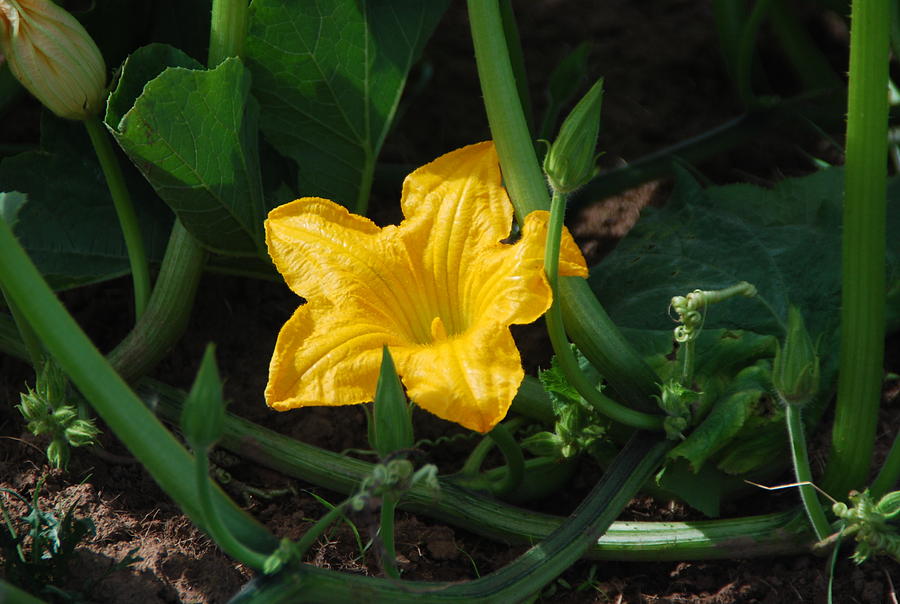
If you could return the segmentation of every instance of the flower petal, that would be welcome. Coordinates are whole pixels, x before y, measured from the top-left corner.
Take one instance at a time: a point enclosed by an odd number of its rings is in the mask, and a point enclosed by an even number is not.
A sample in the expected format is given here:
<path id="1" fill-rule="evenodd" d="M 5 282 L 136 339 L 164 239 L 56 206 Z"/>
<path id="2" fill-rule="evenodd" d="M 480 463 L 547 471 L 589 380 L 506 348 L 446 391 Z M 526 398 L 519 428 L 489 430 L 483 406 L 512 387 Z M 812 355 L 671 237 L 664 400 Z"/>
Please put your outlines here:
<path id="1" fill-rule="evenodd" d="M 587 278 L 589 273 L 583 255 L 571 235 L 567 227 L 563 227 L 559 258 L 559 276 L 575 276 Z M 545 241 L 549 222 L 549 212 L 542 210 L 537 210 L 526 216 L 522 231 L 522 241 L 533 237 L 538 241 Z M 539 255 L 543 258 L 543 247 Z"/>
<path id="2" fill-rule="evenodd" d="M 441 316 L 450 334 L 461 333 L 466 327 L 467 321 L 460 309 L 460 275 L 484 251 L 508 236 L 512 225 L 512 207 L 502 183 L 497 155 L 491 142 L 474 145 L 449 153 L 412 173 L 405 181 L 401 204 L 406 218 L 397 230 L 414 265 L 417 278 L 417 289 L 422 292 L 430 313 Z"/>
<path id="3" fill-rule="evenodd" d="M 390 348 L 410 399 L 423 408 L 440 417 L 482 433 L 488 432 L 505 416 L 524 376 L 519 354 L 508 328 L 494 325 L 484 329 L 472 330 L 461 336 L 440 340 L 429 346 Z"/>
<path id="4" fill-rule="evenodd" d="M 380 366 L 382 345 L 397 343 L 397 337 L 382 325 L 367 319 L 364 313 L 335 308 L 329 303 L 316 300 L 299 307 L 281 329 L 270 365 L 268 384 L 265 393 L 267 404 L 279 411 L 311 405 L 344 405 L 368 402 L 373 398 Z"/>
<path id="5" fill-rule="evenodd" d="M 347 303 L 368 308 L 373 314 L 368 316 L 369 320 L 383 321 L 406 334 L 413 340 L 422 341 L 428 337 L 428 324 L 418 320 L 416 309 L 420 306 L 409 257 L 406 250 L 396 236 L 396 227 L 380 228 L 367 218 L 352 214 L 342 206 L 322 198 L 302 198 L 272 210 L 266 222 L 266 240 L 271 258 L 291 289 L 300 296 L 309 299 L 327 299 L 342 314 Z"/>
<path id="6" fill-rule="evenodd" d="M 552 295 L 544 270 L 544 255 L 549 215 L 546 211 L 536 211 L 526 216 L 520 240 L 513 245 L 497 244 L 492 249 L 484 251 L 465 273 L 462 300 L 465 314 L 473 319 L 472 324 L 489 321 L 505 325 L 531 323 L 547 311 L 552 301 Z M 564 228 L 560 256 L 560 274 L 587 277 L 587 269 L 583 256 L 568 231 Z"/>

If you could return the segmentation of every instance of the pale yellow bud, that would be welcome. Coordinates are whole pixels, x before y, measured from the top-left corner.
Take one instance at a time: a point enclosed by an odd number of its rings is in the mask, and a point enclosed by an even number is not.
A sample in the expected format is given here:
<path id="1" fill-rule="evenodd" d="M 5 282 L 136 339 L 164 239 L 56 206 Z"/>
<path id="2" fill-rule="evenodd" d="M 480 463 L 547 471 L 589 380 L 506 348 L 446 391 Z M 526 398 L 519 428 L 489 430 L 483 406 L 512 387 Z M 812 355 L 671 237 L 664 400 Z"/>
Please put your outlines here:
<path id="1" fill-rule="evenodd" d="M 82 120 L 94 115 L 99 111 L 105 95 L 106 69 L 101 55 L 95 43 L 79 22 L 70 14 L 49 0 L 0 0 L 0 46 L 14 76 L 51 111 L 60 117 Z"/>

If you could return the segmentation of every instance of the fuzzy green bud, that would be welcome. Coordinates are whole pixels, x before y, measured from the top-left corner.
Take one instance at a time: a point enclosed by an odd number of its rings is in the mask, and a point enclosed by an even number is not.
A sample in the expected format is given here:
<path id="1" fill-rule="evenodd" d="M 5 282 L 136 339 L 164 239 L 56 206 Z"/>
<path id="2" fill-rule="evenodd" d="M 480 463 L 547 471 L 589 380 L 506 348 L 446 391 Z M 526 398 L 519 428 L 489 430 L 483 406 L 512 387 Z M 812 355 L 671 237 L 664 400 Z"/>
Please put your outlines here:
<path id="1" fill-rule="evenodd" d="M 783 346 L 779 345 L 774 358 L 772 376 L 773 384 L 783 400 L 788 404 L 803 405 L 818 393 L 820 382 L 820 371 L 819 360 L 812 341 L 806 329 L 802 315 L 797 308 L 791 306 L 789 310 L 787 332 Z"/>
<path id="2" fill-rule="evenodd" d="M 224 430 L 225 414 L 225 405 L 222 389 L 222 384 L 215 359 L 214 345 L 208 344 L 201 365 L 191 389 L 184 403 L 181 418 L 181 427 L 187 440 L 195 451 L 202 451 L 213 445 L 221 436 Z"/>
<path id="3" fill-rule="evenodd" d="M 73 16 L 49 0 L 0 0 L 0 47 L 14 76 L 52 112 L 63 118 L 83 120 L 98 114 L 105 96 L 106 67 L 98 48 L 90 36 Z"/>
<path id="4" fill-rule="evenodd" d="M 553 189 L 560 193 L 568 193 L 586 184 L 593 176 L 596 170 L 596 158 L 595 151 L 598 139 L 603 91 L 603 79 L 597 81 L 573 109 L 564 121 L 556 138 L 544 159 L 543 168 Z"/>
<path id="5" fill-rule="evenodd" d="M 382 459 L 397 451 L 412 448 L 414 443 L 409 405 L 393 361 L 387 347 L 384 345 L 382 352 L 382 363 L 376 388 L 372 421 L 373 428 L 370 432 L 370 443 Z"/>

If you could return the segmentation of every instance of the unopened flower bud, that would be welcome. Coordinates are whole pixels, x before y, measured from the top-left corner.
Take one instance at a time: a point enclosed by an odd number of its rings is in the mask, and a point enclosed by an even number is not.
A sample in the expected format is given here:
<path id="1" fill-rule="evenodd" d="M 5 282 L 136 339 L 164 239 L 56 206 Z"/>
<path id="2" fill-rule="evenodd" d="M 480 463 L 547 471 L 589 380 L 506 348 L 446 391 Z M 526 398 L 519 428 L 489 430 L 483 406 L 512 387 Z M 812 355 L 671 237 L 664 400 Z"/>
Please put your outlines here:
<path id="1" fill-rule="evenodd" d="M 801 314 L 798 309 L 792 306 L 789 310 L 787 332 L 783 346 L 779 346 L 774 359 L 772 377 L 773 383 L 782 398 L 789 404 L 804 404 L 817 394 L 819 389 L 820 375 L 819 360 Z"/>
<path id="2" fill-rule="evenodd" d="M 596 168 L 596 158 L 595 151 L 598 139 L 603 91 L 602 80 L 598 80 L 573 109 L 562 124 L 558 136 L 551 146 L 544 160 L 543 168 L 553 189 L 561 193 L 571 192 L 587 183 L 594 175 Z"/>
<path id="3" fill-rule="evenodd" d="M 100 109 L 105 94 L 106 70 L 103 59 L 95 43 L 79 22 L 70 14 L 49 0 L 0 0 L 0 46 L 14 76 L 53 113 L 64 118 L 82 120 L 95 115 Z"/>

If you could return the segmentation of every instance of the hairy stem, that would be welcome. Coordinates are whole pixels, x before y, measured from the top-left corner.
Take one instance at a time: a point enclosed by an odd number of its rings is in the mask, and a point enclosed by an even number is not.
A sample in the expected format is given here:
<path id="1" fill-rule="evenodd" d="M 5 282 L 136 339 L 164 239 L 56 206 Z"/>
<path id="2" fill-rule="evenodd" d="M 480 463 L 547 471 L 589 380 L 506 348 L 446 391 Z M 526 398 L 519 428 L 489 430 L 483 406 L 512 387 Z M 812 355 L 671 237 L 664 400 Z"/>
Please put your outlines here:
<path id="1" fill-rule="evenodd" d="M 882 381 L 885 323 L 886 174 L 887 132 L 888 35 L 890 12 L 888 0 L 856 0 L 852 3 L 849 81 L 842 244 L 842 290 L 839 373 L 831 452 L 825 473 L 825 489 L 839 497 L 844 497 L 850 489 L 861 487 L 867 478 L 871 462 Z"/>

